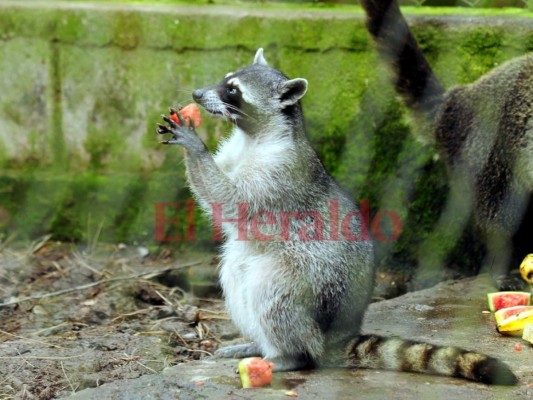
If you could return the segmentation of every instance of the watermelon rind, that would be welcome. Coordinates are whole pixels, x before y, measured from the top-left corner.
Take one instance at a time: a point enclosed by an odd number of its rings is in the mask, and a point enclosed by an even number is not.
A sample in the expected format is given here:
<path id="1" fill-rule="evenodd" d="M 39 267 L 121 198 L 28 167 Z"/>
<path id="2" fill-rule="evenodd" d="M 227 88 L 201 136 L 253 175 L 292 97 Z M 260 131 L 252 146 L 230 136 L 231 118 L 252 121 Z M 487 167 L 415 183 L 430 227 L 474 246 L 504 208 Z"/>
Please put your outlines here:
<path id="1" fill-rule="evenodd" d="M 524 328 L 522 338 L 532 344 L 533 344 L 533 323 L 529 323 L 524 326 Z"/>
<path id="2" fill-rule="evenodd" d="M 531 297 L 531 292 L 515 291 L 502 291 L 500 292 L 496 292 L 488 293 L 487 295 L 489 310 L 492 312 L 498 311 L 499 309 L 506 308 L 514 306 L 523 305 L 530 305 Z"/>
<path id="3" fill-rule="evenodd" d="M 508 318 L 497 324 L 497 330 L 501 333 L 506 335 L 517 336 L 522 336 L 524 328 L 527 324 L 533 324 L 533 310 L 523 312 L 519 313 Z"/>
<path id="4" fill-rule="evenodd" d="M 496 323 L 500 323 L 504 320 L 514 315 L 518 314 L 522 312 L 533 310 L 533 306 L 512 306 L 514 307 L 510 307 L 504 308 L 499 310 L 494 313 L 494 316 Z"/>
<path id="5" fill-rule="evenodd" d="M 250 376 L 248 372 L 248 367 L 255 357 L 251 357 L 249 358 L 245 358 L 241 360 L 240 361 L 238 365 L 239 377 L 240 375 L 241 383 L 243 388 L 248 388 L 252 387 Z"/>
<path id="6" fill-rule="evenodd" d="M 238 369 L 243 389 L 244 388 L 250 388 L 268 385 L 272 380 L 272 371 L 274 364 L 259 357 L 249 357 L 241 360 L 238 365 Z"/>

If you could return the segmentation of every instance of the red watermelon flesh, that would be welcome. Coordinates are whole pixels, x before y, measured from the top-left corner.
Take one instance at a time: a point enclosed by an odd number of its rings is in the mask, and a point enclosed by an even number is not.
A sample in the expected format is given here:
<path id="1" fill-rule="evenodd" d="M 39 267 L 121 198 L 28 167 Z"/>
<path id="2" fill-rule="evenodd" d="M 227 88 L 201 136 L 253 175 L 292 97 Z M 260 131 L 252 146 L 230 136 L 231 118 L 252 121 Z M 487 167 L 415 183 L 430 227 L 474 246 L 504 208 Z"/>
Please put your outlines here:
<path id="1" fill-rule="evenodd" d="M 525 306 L 530 304 L 531 293 L 527 292 L 519 292 L 508 291 L 504 292 L 500 292 L 488 293 L 488 303 L 490 311 L 494 312 L 504 308 L 512 307 L 517 306 Z"/>
<path id="2" fill-rule="evenodd" d="M 238 370 L 243 388 L 249 388 L 265 386 L 271 383 L 273 377 L 272 372 L 274 364 L 259 357 L 251 357 L 249 358 L 245 358 L 240 361 L 238 365 Z"/>

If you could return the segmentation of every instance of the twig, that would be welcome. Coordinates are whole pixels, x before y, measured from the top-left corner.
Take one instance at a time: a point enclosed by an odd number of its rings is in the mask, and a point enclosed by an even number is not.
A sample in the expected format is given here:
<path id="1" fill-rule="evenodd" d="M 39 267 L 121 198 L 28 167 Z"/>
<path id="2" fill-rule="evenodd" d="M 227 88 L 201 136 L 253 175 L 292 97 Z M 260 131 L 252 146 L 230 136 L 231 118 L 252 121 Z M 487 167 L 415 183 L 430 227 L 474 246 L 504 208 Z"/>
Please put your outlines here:
<path id="1" fill-rule="evenodd" d="M 155 290 L 155 293 L 169 306 L 173 306 L 173 303 L 157 290 Z"/>
<path id="2" fill-rule="evenodd" d="M 213 356 L 213 353 L 203 350 L 199 349 L 195 349 L 187 348 L 187 351 L 192 352 L 204 354 L 211 356 Z"/>
<path id="3" fill-rule="evenodd" d="M 84 290 L 100 285 L 115 282 L 135 279 L 143 277 L 149 279 L 166 272 L 173 270 L 185 268 L 201 264 L 204 260 L 186 264 L 176 267 L 169 267 L 149 272 L 145 272 L 126 276 L 104 279 L 91 283 L 75 287 L 33 296 L 23 298 L 3 303 L 0 303 L 0 307 L 18 304 L 33 300 L 38 300 Z"/>
<path id="4" fill-rule="evenodd" d="M 78 252 L 74 252 L 73 254 L 76 262 L 80 266 L 88 269 L 95 274 L 101 277 L 102 276 L 105 274 L 100 271 L 99 271 L 85 262 L 81 256 Z"/>
<path id="5" fill-rule="evenodd" d="M 201 320 L 229 320 L 231 319 L 228 314 L 224 311 L 214 311 L 206 309 L 200 308 L 198 310 L 201 314 Z"/>
<path id="6" fill-rule="evenodd" d="M 112 319 L 112 322 L 116 322 L 116 321 L 124 318 L 133 316 L 144 313 L 147 313 L 153 310 L 156 307 L 148 307 L 148 308 L 137 310 L 129 313 L 121 314 L 120 314 L 116 317 Z"/>
<path id="7" fill-rule="evenodd" d="M 153 335 L 163 335 L 168 334 L 168 331 L 163 330 L 157 331 L 151 330 L 153 331 L 144 331 L 135 333 L 134 336 L 138 336 Z"/>
<path id="8" fill-rule="evenodd" d="M 63 322 L 57 325 L 41 329 L 37 331 L 30 333 L 33 335 L 38 336 L 44 332 L 45 332 L 57 329 L 64 326 L 68 326 L 68 322 Z"/>
<path id="9" fill-rule="evenodd" d="M 32 243 L 30 252 L 32 253 L 30 254 L 35 254 L 45 246 L 49 241 L 52 236 L 53 235 L 48 234 L 43 236 L 43 237 Z"/>
<path id="10" fill-rule="evenodd" d="M 145 365 L 139 361 L 137 360 L 135 360 L 136 363 L 150 371 L 155 374 L 158 372 L 153 369 Z"/>
<path id="11" fill-rule="evenodd" d="M 13 334 L 8 332 L 1 329 L 0 330 L 0 334 L 4 334 L 12 337 L 15 338 L 31 342 L 33 342 L 46 345 L 46 346 L 50 346 L 53 348 L 64 349 L 63 347 L 45 342 L 43 341 L 30 338 Z"/>
<path id="12" fill-rule="evenodd" d="M 54 356 L 45 357 L 47 356 L 24 356 L 23 359 L 24 361 L 29 360 L 65 360 L 78 358 L 83 357 L 84 357 L 91 352 L 87 352 L 79 355 L 69 356 L 60 357 Z M 19 356 L 0 356 L 0 359 L 4 360 L 9 360 L 18 359 L 22 357 L 22 354 L 19 358 Z"/>
<path id="13" fill-rule="evenodd" d="M 64 366 L 63 361 L 60 362 L 62 370 L 67 381 L 70 387 L 73 394 L 77 391 L 76 390 L 73 385 L 66 372 L 64 368 Z"/>
<path id="14" fill-rule="evenodd" d="M 31 367 L 35 369 L 35 366 L 30 363 L 30 362 L 26 360 L 24 356 L 20 353 L 18 349 L 16 349 L 17 354 L 18 354 L 23 361 Z"/>

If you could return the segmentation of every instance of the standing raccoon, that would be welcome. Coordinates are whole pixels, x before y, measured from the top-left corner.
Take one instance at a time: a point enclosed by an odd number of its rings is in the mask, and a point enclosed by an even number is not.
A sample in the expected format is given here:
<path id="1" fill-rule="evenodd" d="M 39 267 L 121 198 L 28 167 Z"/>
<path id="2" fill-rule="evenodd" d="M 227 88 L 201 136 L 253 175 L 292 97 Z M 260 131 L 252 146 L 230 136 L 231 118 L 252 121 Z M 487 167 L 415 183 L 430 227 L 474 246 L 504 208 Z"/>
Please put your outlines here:
<path id="1" fill-rule="evenodd" d="M 436 77 L 409 29 L 396 0 L 363 0 L 362 4 L 367 13 L 367 27 L 374 38 L 382 55 L 392 64 L 395 75 L 395 86 L 422 125 L 422 129 L 428 132 L 447 168 L 452 196 L 448 206 L 458 211 L 458 215 L 467 215 L 463 224 L 471 217 L 487 251 L 483 270 L 490 270 L 502 290 L 513 290 L 522 286 L 523 282 L 509 276 L 513 249 L 512 237 L 521 226 L 529 231 L 519 233 L 529 241 L 532 233 L 531 223 L 524 219 L 533 188 L 533 54 L 518 58 L 502 65 L 472 84 L 458 86 L 446 91 Z M 515 247 L 515 262 L 521 260 L 531 249 Z"/>
<path id="2" fill-rule="evenodd" d="M 372 335 L 360 335 L 363 318 L 371 297 L 375 272 L 372 243 L 368 237 L 365 219 L 354 202 L 328 174 L 307 139 L 300 100 L 307 91 L 307 80 L 289 79 L 279 71 L 269 67 L 260 48 L 256 54 L 253 64 L 229 74 L 216 85 L 194 91 L 193 98 L 211 114 L 233 122 L 233 132 L 213 157 L 192 127 L 187 125 L 180 114 L 181 126 L 165 116 L 166 125 L 160 124 L 157 131 L 161 134 L 171 133 L 171 138 L 164 143 L 184 145 L 187 174 L 190 186 L 204 211 L 225 234 L 221 258 L 220 277 L 227 308 L 235 324 L 252 343 L 224 347 L 218 353 L 226 357 L 261 356 L 273 362 L 277 371 L 316 367 L 338 366 L 400 370 L 459 377 L 487 383 L 514 385 L 516 378 L 506 365 L 494 358 L 452 347 L 445 347 Z"/>

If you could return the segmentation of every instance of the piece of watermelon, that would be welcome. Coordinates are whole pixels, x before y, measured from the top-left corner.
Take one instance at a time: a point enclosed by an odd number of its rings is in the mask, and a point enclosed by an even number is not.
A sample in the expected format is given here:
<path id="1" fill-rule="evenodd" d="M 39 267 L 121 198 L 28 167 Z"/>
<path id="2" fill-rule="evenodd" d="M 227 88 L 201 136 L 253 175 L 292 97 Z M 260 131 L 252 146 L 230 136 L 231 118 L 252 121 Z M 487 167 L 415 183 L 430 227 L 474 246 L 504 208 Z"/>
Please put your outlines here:
<path id="1" fill-rule="evenodd" d="M 194 124 L 195 128 L 199 127 L 202 123 L 201 115 L 198 107 L 195 103 L 191 103 L 186 106 L 182 108 L 178 111 L 186 122 L 187 124 L 191 124 L 191 120 Z M 170 114 L 170 118 L 179 125 L 182 125 L 175 110 L 171 109 Z"/>
<path id="2" fill-rule="evenodd" d="M 522 336 L 525 326 L 529 324 L 533 324 L 533 310 L 529 310 L 512 316 L 508 318 L 497 324 L 497 331 L 505 335 L 518 336 Z"/>
<path id="3" fill-rule="evenodd" d="M 529 292 L 505 291 L 503 292 L 497 292 L 489 293 L 487 294 L 489 310 L 493 312 L 505 308 L 523 305 L 530 305 L 531 293 Z"/>
<path id="4" fill-rule="evenodd" d="M 501 309 L 495 312 L 494 315 L 497 324 L 501 323 L 504 320 L 514 315 L 521 313 L 521 312 L 533 310 L 533 306 L 512 306 L 514 307 L 509 307 Z"/>
<path id="5" fill-rule="evenodd" d="M 530 323 L 526 324 L 523 330 L 523 334 L 522 338 L 532 344 L 533 344 L 533 323 Z"/>
<path id="6" fill-rule="evenodd" d="M 272 372 L 274 364 L 259 357 L 250 357 L 242 359 L 239 363 L 238 370 L 243 388 L 248 388 L 261 387 L 270 384 L 272 380 Z"/>

